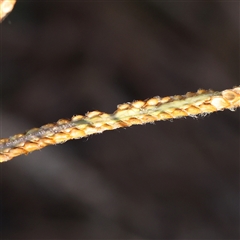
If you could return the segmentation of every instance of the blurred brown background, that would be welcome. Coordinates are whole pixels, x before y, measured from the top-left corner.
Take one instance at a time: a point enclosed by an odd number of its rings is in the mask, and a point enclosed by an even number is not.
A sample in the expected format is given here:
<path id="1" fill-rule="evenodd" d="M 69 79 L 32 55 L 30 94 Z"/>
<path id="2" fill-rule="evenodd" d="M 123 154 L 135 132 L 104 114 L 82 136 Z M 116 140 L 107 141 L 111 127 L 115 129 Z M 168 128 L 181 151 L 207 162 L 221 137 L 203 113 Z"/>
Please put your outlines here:
<path id="1" fill-rule="evenodd" d="M 156 123 L 108 132 L 44 149 L 0 165 L 1 179 L 1 239 L 239 239 L 239 110 L 219 112 L 205 117 L 191 118 Z M 201 88 L 219 90 L 239 85 L 239 27 L 240 2 L 210 2 L 190 1 L 186 2 L 116 1 L 82 1 L 28 2 L 19 0 L 13 11 L 1 25 L 1 137 L 7 137 L 50 122 L 95 110 L 112 113 L 118 104 L 139 99 L 145 99 L 158 95 L 163 96 L 181 94 Z"/>

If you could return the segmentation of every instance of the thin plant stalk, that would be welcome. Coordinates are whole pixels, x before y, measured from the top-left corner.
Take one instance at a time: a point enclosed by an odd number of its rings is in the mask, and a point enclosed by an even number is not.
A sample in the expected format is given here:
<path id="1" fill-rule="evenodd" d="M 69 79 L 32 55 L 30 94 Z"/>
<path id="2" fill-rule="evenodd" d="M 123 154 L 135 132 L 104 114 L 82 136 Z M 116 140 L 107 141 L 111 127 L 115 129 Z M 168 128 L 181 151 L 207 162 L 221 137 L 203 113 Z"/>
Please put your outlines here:
<path id="1" fill-rule="evenodd" d="M 49 145 L 53 145 L 65 142 L 72 139 L 79 139 L 93 134 L 100 133 L 107 130 L 112 130 L 123 127 L 125 128 L 134 125 L 141 125 L 157 121 L 180 118 L 189 116 L 191 117 L 199 115 L 204 116 L 213 112 L 220 111 L 227 109 L 234 110 L 240 106 L 240 86 L 230 89 L 228 89 L 221 92 L 201 89 L 194 93 L 189 92 L 184 95 L 169 96 L 164 98 L 156 97 L 142 101 L 135 101 L 131 103 L 125 103 L 117 106 L 117 110 L 112 114 L 108 114 L 103 112 L 97 111 L 88 112 L 85 116 L 81 115 L 73 116 L 70 120 L 62 119 L 59 120 L 55 123 L 47 124 L 39 128 L 32 129 L 23 134 L 19 134 L 5 139 L 0 139 L 0 162 L 4 162 L 23 154 L 27 154 L 33 151 L 41 149 Z"/>

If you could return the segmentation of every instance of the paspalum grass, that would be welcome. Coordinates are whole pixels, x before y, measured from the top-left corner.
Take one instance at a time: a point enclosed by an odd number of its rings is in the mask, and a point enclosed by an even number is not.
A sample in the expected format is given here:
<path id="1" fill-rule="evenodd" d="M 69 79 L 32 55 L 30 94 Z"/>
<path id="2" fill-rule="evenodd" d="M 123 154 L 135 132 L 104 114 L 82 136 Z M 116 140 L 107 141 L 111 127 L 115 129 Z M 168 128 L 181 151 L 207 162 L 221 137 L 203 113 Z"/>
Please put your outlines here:
<path id="1" fill-rule="evenodd" d="M 234 110 L 240 106 L 240 86 L 221 91 L 222 92 L 201 89 L 194 93 L 189 92 L 184 95 L 180 95 L 165 97 L 164 98 L 156 97 L 142 101 L 135 101 L 131 103 L 126 103 L 118 105 L 117 109 L 113 114 L 109 114 L 98 111 L 88 112 L 85 116 L 81 115 L 73 116 L 70 120 L 62 119 L 59 120 L 55 123 L 47 124 L 39 128 L 32 129 L 23 134 L 18 134 L 9 138 L 4 139 L 0 139 L 0 162 L 7 161 L 15 157 L 23 154 L 27 154 L 33 151 L 41 149 L 49 145 L 63 143 L 69 140 L 82 138 L 97 133 L 101 133 L 107 130 L 112 130 L 123 127 L 129 127 L 133 125 L 140 125 L 151 122 L 178 118 L 190 116 L 205 115 L 217 111 L 221 111 L 225 109 Z"/>
<path id="2" fill-rule="evenodd" d="M 97 133 L 101 133 L 107 130 L 112 130 L 123 127 L 129 127 L 133 125 L 140 125 L 151 122 L 198 115 L 205 115 L 217 111 L 221 111 L 225 109 L 234 110 L 240 106 L 240 86 L 221 91 L 222 92 L 201 89 L 194 93 L 189 92 L 184 95 L 179 95 L 162 98 L 156 97 L 142 101 L 136 101 L 129 103 L 118 105 L 117 109 L 113 114 L 109 114 L 98 111 L 88 112 L 85 116 L 81 115 L 73 116 L 70 120 L 61 119 L 54 123 L 45 125 L 39 128 L 32 129 L 23 134 L 19 134 L 5 139 L 0 139 L 0 162 L 4 162 L 23 154 L 27 154 L 31 152 L 45 147 L 51 145 L 62 143 L 72 139 L 79 139 Z M 0 0 L 0 22 L 11 12 L 17 0 Z"/>

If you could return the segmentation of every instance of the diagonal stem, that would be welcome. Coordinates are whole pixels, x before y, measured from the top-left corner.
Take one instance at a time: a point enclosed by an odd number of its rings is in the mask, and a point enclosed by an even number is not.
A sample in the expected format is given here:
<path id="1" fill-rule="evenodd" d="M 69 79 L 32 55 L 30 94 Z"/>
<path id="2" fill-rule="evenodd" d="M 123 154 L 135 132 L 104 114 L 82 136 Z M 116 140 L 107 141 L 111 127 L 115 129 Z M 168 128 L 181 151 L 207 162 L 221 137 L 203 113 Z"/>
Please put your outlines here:
<path id="1" fill-rule="evenodd" d="M 7 139 L 0 139 L 0 162 L 7 161 L 15 157 L 23 154 L 27 154 L 33 151 L 38 150 L 47 146 L 62 143 L 72 139 L 79 139 L 96 133 L 100 133 L 107 130 L 112 130 L 123 127 L 128 127 L 134 125 L 140 125 L 151 122 L 157 121 L 184 117 L 188 116 L 205 115 L 217 111 L 228 109 L 232 110 L 240 106 L 240 86 L 232 89 L 228 89 L 220 92 L 209 90 L 199 90 L 195 93 L 190 92 L 184 95 L 178 95 L 164 98 L 156 97 L 142 101 L 135 101 L 131 103 L 126 103 L 118 105 L 117 109 L 113 114 L 109 114 L 98 111 L 89 112 L 84 116 L 80 115 L 74 116 L 69 120 L 61 119 L 55 123 L 45 125 L 39 128 L 34 128 L 23 134 L 16 135 Z"/>

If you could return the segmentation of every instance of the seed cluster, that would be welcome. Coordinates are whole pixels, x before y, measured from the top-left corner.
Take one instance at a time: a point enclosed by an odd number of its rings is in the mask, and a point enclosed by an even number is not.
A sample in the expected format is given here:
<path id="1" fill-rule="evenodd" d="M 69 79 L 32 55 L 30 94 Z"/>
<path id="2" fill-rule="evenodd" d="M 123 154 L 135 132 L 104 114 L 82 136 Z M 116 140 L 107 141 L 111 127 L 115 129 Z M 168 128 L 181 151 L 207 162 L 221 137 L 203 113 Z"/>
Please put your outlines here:
<path id="1" fill-rule="evenodd" d="M 112 130 L 123 127 L 127 127 L 156 121 L 172 119 L 190 116 L 195 116 L 199 114 L 204 115 L 209 113 L 226 109 L 232 110 L 240 106 L 240 87 L 235 87 L 235 88 L 217 92 L 210 90 L 199 90 L 195 93 L 190 92 L 184 95 L 178 95 L 164 98 L 156 97 L 142 101 L 135 101 L 131 103 L 126 103 L 118 105 L 117 109 L 113 114 L 109 114 L 97 111 L 88 112 L 85 116 L 81 115 L 73 116 L 70 120 L 62 119 L 59 120 L 55 123 L 45 125 L 39 128 L 34 128 L 23 134 L 16 135 L 7 139 L 0 139 L 0 162 L 7 161 L 15 157 L 23 154 L 27 154 L 33 151 L 41 149 L 49 145 L 53 145 L 65 142 L 72 139 L 78 139 L 97 133 L 101 133 L 107 130 Z"/>

